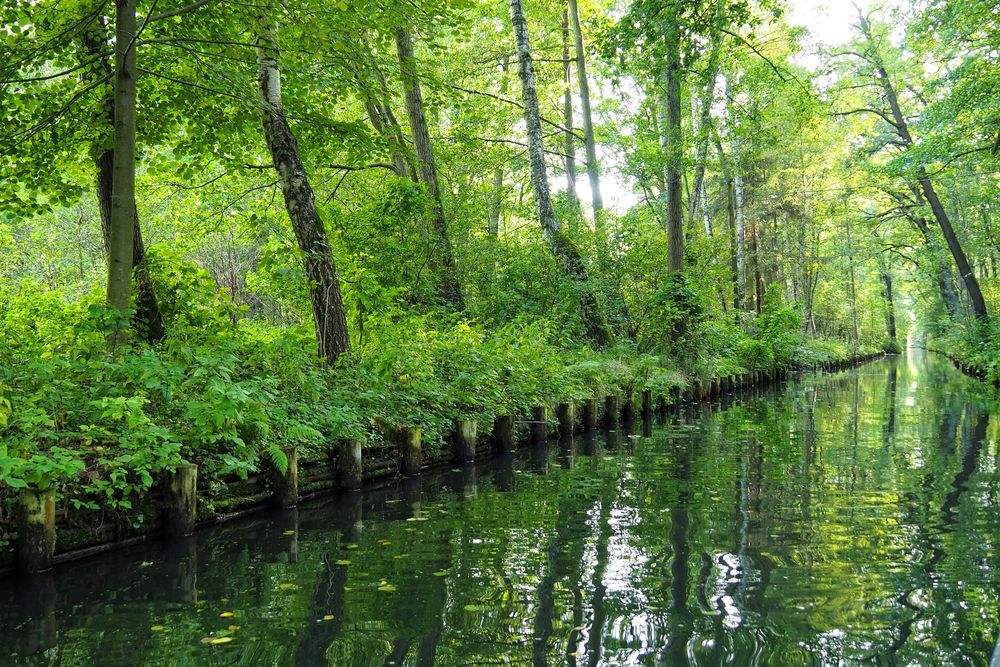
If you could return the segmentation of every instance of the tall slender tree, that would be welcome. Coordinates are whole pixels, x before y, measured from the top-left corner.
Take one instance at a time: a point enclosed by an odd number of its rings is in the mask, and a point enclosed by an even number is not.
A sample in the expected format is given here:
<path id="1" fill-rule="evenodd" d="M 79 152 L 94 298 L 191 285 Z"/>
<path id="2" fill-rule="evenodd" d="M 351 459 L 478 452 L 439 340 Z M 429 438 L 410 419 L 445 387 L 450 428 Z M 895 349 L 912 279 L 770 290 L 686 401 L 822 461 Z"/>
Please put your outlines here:
<path id="1" fill-rule="evenodd" d="M 101 87 L 104 92 L 102 102 L 109 132 L 100 134 L 90 148 L 95 170 L 95 193 L 101 220 L 103 242 L 106 253 L 110 259 L 111 247 L 112 209 L 114 173 L 115 92 L 113 85 Z M 134 279 L 136 307 L 135 322 L 140 333 L 150 342 L 162 339 L 165 334 L 162 315 L 156 297 L 146 261 L 146 251 L 139 221 L 138 210 L 133 211 L 132 265 Z M 114 58 L 107 57 L 109 41 L 108 27 L 104 16 L 96 16 L 83 37 L 83 46 L 81 52 L 82 79 L 89 84 L 94 84 L 112 76 L 114 69 Z M 110 144 L 106 141 L 107 135 L 112 137 Z"/>
<path id="2" fill-rule="evenodd" d="M 136 54 L 137 24 L 135 0 L 116 0 L 114 96 L 114 144 L 112 175 L 111 209 L 109 214 L 107 302 L 112 307 L 124 312 L 130 307 L 132 282 L 133 252 L 136 204 L 135 185 L 136 97 Z"/>
<path id="3" fill-rule="evenodd" d="M 942 232 L 969 297 L 973 313 L 977 318 L 986 318 L 987 307 L 978 281 L 930 177 L 924 165 L 920 164 L 914 169 L 914 181 L 918 186 Z M 887 70 L 880 46 L 874 36 L 871 24 L 867 17 L 859 11 L 858 27 L 866 46 L 865 53 L 857 54 L 870 66 L 888 107 L 888 114 L 880 114 L 898 137 L 903 148 L 909 150 L 915 143 L 906 118 L 902 111 L 897 92 Z"/>
<path id="4" fill-rule="evenodd" d="M 532 189 L 534 193 L 540 223 L 550 250 L 566 275 L 578 285 L 582 321 L 590 339 L 598 345 L 610 343 L 610 333 L 589 280 L 588 271 L 576 246 L 562 232 L 552 204 L 545 161 L 545 154 L 534 72 L 526 17 L 522 0 L 510 0 L 510 16 L 515 38 L 522 92 L 524 114 L 527 130 Z"/>
<path id="5" fill-rule="evenodd" d="M 574 123 L 573 97 L 572 86 L 572 64 L 569 45 L 570 41 L 569 9 L 563 12 L 562 27 L 562 49 L 564 93 L 563 97 L 564 135 L 564 156 L 567 186 L 567 194 L 574 209 L 578 207 L 579 202 L 576 184 L 577 175 L 576 156 L 576 137 L 573 129 Z"/>
<path id="6" fill-rule="evenodd" d="M 665 164 L 668 247 L 668 271 L 675 274 L 684 270 L 684 230 L 682 192 L 683 142 L 681 108 L 681 28 L 679 18 L 679 2 L 669 2 L 664 9 L 663 34 L 665 56 L 661 73 L 662 96 L 661 103 L 661 133 Z"/>
<path id="7" fill-rule="evenodd" d="M 320 357 L 331 363 L 349 349 L 349 334 L 341 294 L 339 278 L 326 231 L 316 205 L 314 193 L 300 155 L 296 139 L 286 119 L 282 98 L 276 6 L 269 0 L 259 5 L 255 22 L 258 90 L 260 98 L 263 131 L 283 193 L 285 203 L 305 266 Z"/>
<path id="8" fill-rule="evenodd" d="M 590 88 L 586 65 L 586 54 L 584 44 L 583 35 L 577 0 L 569 0 L 569 13 L 572 20 L 575 44 L 576 71 L 577 72 L 587 165 L 587 171 L 590 185 L 595 227 L 600 228 L 603 224 L 604 206 L 600 180 L 600 168 L 597 155 L 595 134 L 594 130 L 590 94 Z"/>
<path id="9" fill-rule="evenodd" d="M 395 34 L 397 50 L 406 101 L 406 105 L 418 166 L 419 179 L 426 189 L 431 199 L 431 228 L 434 258 L 438 268 L 442 296 L 457 309 L 461 310 L 464 305 L 448 231 L 448 227 L 425 111 L 411 34 L 407 28 L 398 28 Z"/>

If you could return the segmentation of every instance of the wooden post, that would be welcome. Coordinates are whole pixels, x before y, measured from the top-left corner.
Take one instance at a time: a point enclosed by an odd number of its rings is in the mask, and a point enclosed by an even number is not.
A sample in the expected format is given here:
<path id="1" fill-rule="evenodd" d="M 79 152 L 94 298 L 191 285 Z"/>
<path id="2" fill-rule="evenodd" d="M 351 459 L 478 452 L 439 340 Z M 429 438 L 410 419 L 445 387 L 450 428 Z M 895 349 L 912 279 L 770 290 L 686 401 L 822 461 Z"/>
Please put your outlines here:
<path id="1" fill-rule="evenodd" d="M 495 418 L 493 430 L 493 438 L 495 446 L 499 452 L 511 452 L 514 448 L 514 443 L 513 426 L 514 422 L 512 417 L 508 415 L 500 415 Z"/>
<path id="2" fill-rule="evenodd" d="M 644 389 L 642 392 L 641 416 L 644 421 L 648 421 L 651 419 L 653 411 L 653 404 L 652 389 Z"/>
<path id="3" fill-rule="evenodd" d="M 589 398 L 584 402 L 583 411 L 583 427 L 585 432 L 589 432 L 595 430 L 597 426 L 598 416 L 597 398 Z"/>
<path id="4" fill-rule="evenodd" d="M 575 430 L 575 419 L 576 411 L 574 402 L 563 402 L 558 404 L 557 409 L 557 418 L 559 422 L 559 434 L 560 438 L 571 437 Z"/>
<path id="5" fill-rule="evenodd" d="M 400 455 L 400 471 L 402 475 L 407 476 L 419 475 L 421 470 L 421 429 L 401 425 L 397 430 L 396 437 Z"/>
<path id="6" fill-rule="evenodd" d="M 362 440 L 358 438 L 340 440 L 338 451 L 337 471 L 340 487 L 345 490 L 359 490 L 362 485 Z"/>
<path id="7" fill-rule="evenodd" d="M 630 392 L 625 398 L 622 408 L 622 421 L 625 423 L 630 423 L 635 421 L 635 398 L 634 394 Z"/>
<path id="8" fill-rule="evenodd" d="M 539 405 L 532 408 L 532 417 L 530 427 L 531 442 L 536 445 L 545 442 L 547 437 L 547 406 L 543 405 Z"/>
<path id="9" fill-rule="evenodd" d="M 165 528 L 168 535 L 173 536 L 181 536 L 193 534 L 195 526 L 197 503 L 197 486 L 198 466 L 194 464 L 185 464 L 177 466 L 174 472 L 167 476 L 165 492 Z"/>
<path id="10" fill-rule="evenodd" d="M 18 510 L 18 560 L 20 571 L 28 573 L 42 572 L 51 569 L 56 537 L 55 522 L 55 489 L 51 488 L 43 491 L 22 490 L 19 495 Z"/>
<path id="11" fill-rule="evenodd" d="M 477 423 L 473 420 L 460 420 L 457 425 L 453 438 L 454 456 L 456 461 L 461 462 L 471 462 L 475 460 L 477 439 L 478 438 L 477 427 Z"/>
<path id="12" fill-rule="evenodd" d="M 272 503 L 279 508 L 287 508 L 294 507 L 298 501 L 298 451 L 292 447 L 283 450 L 287 459 L 287 467 L 283 474 L 273 465 L 272 470 Z"/>
<path id="13" fill-rule="evenodd" d="M 619 397 L 615 394 L 609 394 L 605 400 L 605 426 L 609 429 L 614 429 L 618 427 L 620 414 L 619 405 Z"/>

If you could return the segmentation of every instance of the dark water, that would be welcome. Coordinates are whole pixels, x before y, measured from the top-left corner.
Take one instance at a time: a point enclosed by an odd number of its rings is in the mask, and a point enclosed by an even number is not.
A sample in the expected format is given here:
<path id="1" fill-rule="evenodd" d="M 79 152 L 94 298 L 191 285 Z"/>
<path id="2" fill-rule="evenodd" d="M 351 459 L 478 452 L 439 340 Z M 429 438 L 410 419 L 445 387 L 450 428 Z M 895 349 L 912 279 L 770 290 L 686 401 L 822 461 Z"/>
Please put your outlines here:
<path id="1" fill-rule="evenodd" d="M 832 375 L 807 376 L 776 390 L 675 414 L 646 437 L 615 433 L 556 444 L 500 461 L 300 507 L 297 512 L 255 518 L 199 533 L 187 542 L 147 545 L 59 568 L 49 576 L 0 581 L 0 662 L 31 665 L 434 665 L 921 664 L 987 665 L 997 643 L 1000 590 L 1000 455 L 994 402 L 941 359 L 915 353 Z"/>

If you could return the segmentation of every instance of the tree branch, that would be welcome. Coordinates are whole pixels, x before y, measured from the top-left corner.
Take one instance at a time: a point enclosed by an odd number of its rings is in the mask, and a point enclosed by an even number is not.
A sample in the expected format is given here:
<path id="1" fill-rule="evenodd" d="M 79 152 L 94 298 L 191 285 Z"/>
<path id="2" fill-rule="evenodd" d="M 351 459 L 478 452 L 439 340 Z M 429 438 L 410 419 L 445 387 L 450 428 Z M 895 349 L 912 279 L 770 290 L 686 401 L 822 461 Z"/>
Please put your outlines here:
<path id="1" fill-rule="evenodd" d="M 487 92 L 470 89 L 465 88 L 456 84 L 448 84 L 449 87 L 459 91 L 488 97 L 514 106 L 523 110 L 523 105 L 517 101 Z M 570 133 L 580 141 L 584 141 L 584 137 L 572 130 L 564 127 L 540 115 L 541 121 L 557 129 L 562 132 Z"/>

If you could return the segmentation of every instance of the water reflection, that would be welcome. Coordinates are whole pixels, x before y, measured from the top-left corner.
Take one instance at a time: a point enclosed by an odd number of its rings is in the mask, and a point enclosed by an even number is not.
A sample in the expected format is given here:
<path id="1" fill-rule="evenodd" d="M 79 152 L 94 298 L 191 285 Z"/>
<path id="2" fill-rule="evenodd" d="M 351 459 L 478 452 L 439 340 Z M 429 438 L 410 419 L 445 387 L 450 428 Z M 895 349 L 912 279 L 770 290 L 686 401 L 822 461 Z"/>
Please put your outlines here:
<path id="1" fill-rule="evenodd" d="M 875 663 L 884 664 L 988 664 L 997 648 L 1000 459 L 994 403 L 940 359 L 915 354 L 833 374 L 813 375 L 754 394 L 725 395 L 715 404 L 688 405 L 636 424 L 525 448 L 492 461 L 416 478 L 204 531 L 182 541 L 150 544 L 57 569 L 46 576 L 0 581 L 0 664 L 98 664 L 465 665 L 469 664 L 604 665 Z"/>

